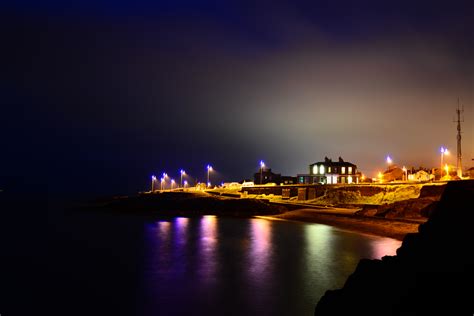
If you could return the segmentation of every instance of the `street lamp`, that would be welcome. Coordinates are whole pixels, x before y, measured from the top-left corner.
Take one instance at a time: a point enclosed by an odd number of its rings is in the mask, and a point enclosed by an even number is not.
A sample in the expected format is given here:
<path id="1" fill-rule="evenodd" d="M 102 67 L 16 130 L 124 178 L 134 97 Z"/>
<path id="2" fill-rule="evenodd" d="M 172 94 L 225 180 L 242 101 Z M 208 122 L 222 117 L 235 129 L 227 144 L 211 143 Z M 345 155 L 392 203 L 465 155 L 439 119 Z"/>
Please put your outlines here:
<path id="1" fill-rule="evenodd" d="M 173 179 L 171 179 L 171 185 L 170 190 L 172 190 L 175 183 L 175 180 Z"/>
<path id="2" fill-rule="evenodd" d="M 388 155 L 386 158 L 386 161 L 388 165 L 389 170 L 390 169 L 390 165 L 391 166 L 393 162 L 392 158 Z"/>
<path id="3" fill-rule="evenodd" d="M 156 179 L 156 176 L 152 175 L 151 178 L 152 179 L 151 186 L 151 192 L 154 192 L 154 187 Z"/>
<path id="4" fill-rule="evenodd" d="M 446 149 L 448 148 L 441 147 L 440 151 L 441 153 L 441 159 L 440 176 L 440 180 L 442 177 L 443 170 L 444 164 L 444 156 L 449 154 L 448 150 Z"/>
<path id="5" fill-rule="evenodd" d="M 261 159 L 260 164 L 260 185 L 264 184 L 263 183 L 263 169 L 265 166 L 264 162 Z"/>
<path id="6" fill-rule="evenodd" d="M 184 187 L 185 189 L 188 185 L 188 181 L 186 180 L 184 180 Z"/>
<path id="7" fill-rule="evenodd" d="M 160 180 L 160 190 L 163 191 L 164 187 L 165 178 L 163 176 Z"/>
<path id="8" fill-rule="evenodd" d="M 207 185 L 209 188 L 210 184 L 210 172 L 214 170 L 213 169 L 212 166 L 208 165 L 207 166 Z"/>
<path id="9" fill-rule="evenodd" d="M 161 190 L 164 190 L 164 187 L 166 180 L 168 177 L 167 173 L 163 172 L 161 180 Z"/>
<path id="10" fill-rule="evenodd" d="M 180 186 L 183 187 L 183 176 L 187 174 L 185 172 L 182 168 L 180 171 Z"/>

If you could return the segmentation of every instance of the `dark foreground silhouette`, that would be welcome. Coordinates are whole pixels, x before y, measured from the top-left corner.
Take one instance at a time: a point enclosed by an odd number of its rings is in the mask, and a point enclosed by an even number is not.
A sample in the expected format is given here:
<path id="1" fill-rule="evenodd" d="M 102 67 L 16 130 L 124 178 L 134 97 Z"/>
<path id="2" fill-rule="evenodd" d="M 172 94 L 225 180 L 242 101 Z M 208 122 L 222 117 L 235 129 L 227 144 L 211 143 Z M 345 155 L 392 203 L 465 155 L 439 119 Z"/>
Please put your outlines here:
<path id="1" fill-rule="evenodd" d="M 419 226 L 419 233 L 409 234 L 405 237 L 402 245 L 397 251 L 397 256 L 387 256 L 379 260 L 361 260 L 355 271 L 348 279 L 342 289 L 327 291 L 316 306 L 315 315 L 434 315 L 449 312 L 450 315 L 474 315 L 474 229 L 474 180 L 449 182 L 439 203 L 427 222 Z"/>

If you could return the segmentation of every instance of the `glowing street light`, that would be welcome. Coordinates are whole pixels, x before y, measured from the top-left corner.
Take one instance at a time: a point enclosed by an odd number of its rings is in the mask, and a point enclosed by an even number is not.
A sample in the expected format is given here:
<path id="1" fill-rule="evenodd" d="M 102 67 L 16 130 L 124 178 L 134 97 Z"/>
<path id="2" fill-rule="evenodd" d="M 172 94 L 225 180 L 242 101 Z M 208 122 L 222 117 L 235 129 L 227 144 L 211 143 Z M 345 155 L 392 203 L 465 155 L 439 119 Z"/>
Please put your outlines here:
<path id="1" fill-rule="evenodd" d="M 164 187 L 165 178 L 163 176 L 160 180 L 160 190 L 163 191 Z"/>
<path id="2" fill-rule="evenodd" d="M 154 187 L 156 180 L 157 180 L 155 175 L 152 175 L 151 178 L 152 182 L 151 180 L 151 192 L 154 192 Z"/>
<path id="3" fill-rule="evenodd" d="M 183 176 L 187 174 L 186 173 L 182 168 L 180 171 L 180 186 L 183 187 Z"/>
<path id="4" fill-rule="evenodd" d="M 390 165 L 391 166 L 393 162 L 392 158 L 388 155 L 386 158 L 386 161 L 390 169 Z"/>
<path id="5" fill-rule="evenodd" d="M 265 164 L 261 159 L 260 164 L 260 185 L 264 184 L 263 183 L 263 169 L 265 166 Z"/>
<path id="6" fill-rule="evenodd" d="M 168 177 L 167 173 L 163 172 L 161 180 L 161 190 L 164 190 L 164 187 L 166 180 Z"/>
<path id="7" fill-rule="evenodd" d="M 188 185 L 188 181 L 186 180 L 184 180 L 183 184 L 184 182 L 184 187 L 185 189 Z"/>
<path id="8" fill-rule="evenodd" d="M 171 188 L 170 189 L 172 190 L 175 183 L 175 180 L 173 179 L 171 179 Z"/>
<path id="9" fill-rule="evenodd" d="M 214 171 L 213 170 L 212 166 L 208 165 L 207 166 L 207 186 L 209 187 L 211 185 L 210 180 L 210 172 Z"/>
<path id="10" fill-rule="evenodd" d="M 449 151 L 445 147 L 441 147 L 440 151 L 441 153 L 441 160 L 440 175 L 440 179 L 441 179 L 443 175 L 442 176 L 444 165 L 444 157 L 445 155 L 449 155 Z"/>

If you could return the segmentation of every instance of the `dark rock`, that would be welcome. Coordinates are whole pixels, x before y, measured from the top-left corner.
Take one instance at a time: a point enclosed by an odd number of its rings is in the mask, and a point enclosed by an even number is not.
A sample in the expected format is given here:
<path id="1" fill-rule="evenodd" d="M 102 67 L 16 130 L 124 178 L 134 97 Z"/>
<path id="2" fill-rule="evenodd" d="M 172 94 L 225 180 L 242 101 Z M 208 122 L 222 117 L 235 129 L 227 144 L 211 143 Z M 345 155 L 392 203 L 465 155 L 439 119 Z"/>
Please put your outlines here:
<path id="1" fill-rule="evenodd" d="M 444 185 L 426 185 L 422 187 L 420 191 L 420 198 L 431 197 L 438 198 L 442 195 L 444 191 L 446 186 Z"/>
<path id="2" fill-rule="evenodd" d="M 164 193 L 151 194 L 129 197 L 121 199 L 112 199 L 103 201 L 87 206 L 91 209 L 132 214 L 174 216 L 227 215 L 232 216 L 273 215 L 287 211 L 287 207 L 270 204 L 268 200 L 260 199 L 240 199 L 226 198 L 218 196 L 212 196 L 205 194 L 199 194 L 180 192 L 162 192 Z"/>
<path id="3" fill-rule="evenodd" d="M 315 311 L 315 315 L 437 315 L 441 313 L 452 315 L 473 315 L 474 311 L 474 263 L 472 226 L 474 221 L 474 180 L 449 182 L 441 198 L 437 204 L 428 221 L 420 226 L 419 233 L 406 235 L 401 247 L 397 251 L 397 256 L 385 257 L 381 260 L 361 260 L 355 271 L 348 279 L 342 289 L 326 292 L 317 305 Z"/>

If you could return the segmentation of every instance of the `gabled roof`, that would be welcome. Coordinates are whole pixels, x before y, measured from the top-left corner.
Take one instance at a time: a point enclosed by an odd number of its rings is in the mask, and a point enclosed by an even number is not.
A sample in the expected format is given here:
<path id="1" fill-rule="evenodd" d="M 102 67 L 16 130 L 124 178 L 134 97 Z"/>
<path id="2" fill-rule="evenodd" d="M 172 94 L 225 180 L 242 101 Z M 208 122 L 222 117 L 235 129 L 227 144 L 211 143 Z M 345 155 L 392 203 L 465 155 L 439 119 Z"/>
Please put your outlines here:
<path id="1" fill-rule="evenodd" d="M 323 164 L 323 165 L 336 167 L 341 166 L 352 166 L 356 167 L 356 165 L 352 163 L 345 161 L 340 157 L 339 157 L 338 161 L 333 161 L 327 157 L 325 157 L 325 161 L 317 162 L 310 164 L 310 166 L 319 165 Z"/>

